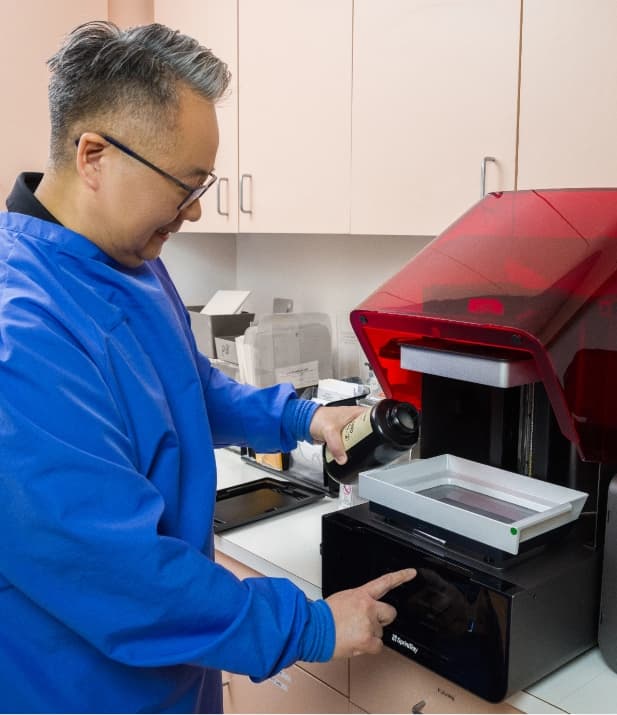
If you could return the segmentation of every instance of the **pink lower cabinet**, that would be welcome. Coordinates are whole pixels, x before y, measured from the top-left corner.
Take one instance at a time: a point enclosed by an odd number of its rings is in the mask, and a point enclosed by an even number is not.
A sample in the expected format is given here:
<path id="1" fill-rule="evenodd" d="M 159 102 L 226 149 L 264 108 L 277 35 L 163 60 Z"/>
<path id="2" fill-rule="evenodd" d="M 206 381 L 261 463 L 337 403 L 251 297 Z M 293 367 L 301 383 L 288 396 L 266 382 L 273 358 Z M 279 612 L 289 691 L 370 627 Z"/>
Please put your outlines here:
<path id="1" fill-rule="evenodd" d="M 412 712 L 433 713 L 518 713 L 519 711 L 506 703 L 491 703 L 480 698 L 388 648 L 384 648 L 378 656 L 361 656 L 350 659 L 350 699 L 352 704 L 369 713 L 408 713 Z"/>
<path id="2" fill-rule="evenodd" d="M 255 684 L 248 677 L 235 674 L 223 673 L 224 694 L 224 709 L 226 713 L 350 713 L 349 692 L 349 659 L 338 659 L 325 663 L 302 663 L 286 669 L 279 674 L 262 683 Z M 230 557 L 216 551 L 216 561 L 240 578 L 257 577 L 259 573 Z"/>
<path id="3" fill-rule="evenodd" d="M 340 693 L 298 666 L 293 666 L 261 683 L 255 684 L 246 676 L 235 675 L 228 676 L 228 683 L 224 687 L 224 713 L 350 713 L 350 704 L 347 696 Z"/>

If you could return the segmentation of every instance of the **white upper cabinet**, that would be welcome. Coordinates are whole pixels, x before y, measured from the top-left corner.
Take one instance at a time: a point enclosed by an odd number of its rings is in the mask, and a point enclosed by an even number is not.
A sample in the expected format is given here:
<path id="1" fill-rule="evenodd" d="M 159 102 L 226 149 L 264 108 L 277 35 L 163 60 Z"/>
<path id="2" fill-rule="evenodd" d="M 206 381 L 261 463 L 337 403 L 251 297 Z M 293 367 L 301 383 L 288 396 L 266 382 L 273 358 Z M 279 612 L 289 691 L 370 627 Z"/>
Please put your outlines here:
<path id="1" fill-rule="evenodd" d="M 239 0 L 239 118 L 240 230 L 244 232 L 349 233 L 349 176 L 351 156 L 352 0 Z"/>
<path id="2" fill-rule="evenodd" d="M 154 0 L 154 19 L 197 38 L 228 64 L 233 75 L 229 92 L 217 105 L 221 140 L 214 170 L 221 180 L 202 198 L 202 219 L 184 224 L 185 231 L 212 232 L 408 235 L 437 235 L 479 199 L 483 191 L 552 187 L 617 186 L 617 143 L 613 139 L 617 104 L 617 0 L 303 0 Z M 107 16 L 107 0 L 65 0 L 60 10 L 43 0 L 30 0 L 0 9 L 6 33 L 1 72 L 7 100 L 2 120 L 5 143 L 0 188 L 7 194 L 18 170 L 42 170 L 47 156 L 48 128 L 45 60 L 56 50 L 62 36 L 80 22 Z M 109 9 L 124 8 L 115 0 Z"/>
<path id="3" fill-rule="evenodd" d="M 221 139 L 215 172 L 220 178 L 217 185 L 202 200 L 203 217 L 199 222 L 184 225 L 184 231 L 295 233 L 349 233 L 351 120 L 352 0 L 155 0 L 155 19 L 195 37 L 229 64 L 233 75 L 230 95 L 217 106 Z"/>
<path id="4" fill-rule="evenodd" d="M 524 0 L 522 46 L 518 188 L 583 187 L 617 187 L 617 143 L 615 139 L 615 125 L 617 114 L 617 1 L 608 0 Z"/>
<path id="5" fill-rule="evenodd" d="M 486 160 L 485 191 L 514 189 L 516 145 L 520 0 L 354 0 L 352 172 L 351 189 L 351 233 L 432 235 L 440 232 L 481 197 L 481 166 L 486 156 L 495 160 Z"/>
<path id="6" fill-rule="evenodd" d="M 197 232 L 236 233 L 238 229 L 238 140 L 237 135 L 238 115 L 237 27 L 237 0 L 156 0 L 154 11 L 155 20 L 195 38 L 229 66 L 232 75 L 230 87 L 226 96 L 217 102 L 216 109 L 219 126 L 219 146 L 214 171 L 220 180 L 201 199 L 202 217 L 196 222 L 184 222 L 182 232 Z"/>

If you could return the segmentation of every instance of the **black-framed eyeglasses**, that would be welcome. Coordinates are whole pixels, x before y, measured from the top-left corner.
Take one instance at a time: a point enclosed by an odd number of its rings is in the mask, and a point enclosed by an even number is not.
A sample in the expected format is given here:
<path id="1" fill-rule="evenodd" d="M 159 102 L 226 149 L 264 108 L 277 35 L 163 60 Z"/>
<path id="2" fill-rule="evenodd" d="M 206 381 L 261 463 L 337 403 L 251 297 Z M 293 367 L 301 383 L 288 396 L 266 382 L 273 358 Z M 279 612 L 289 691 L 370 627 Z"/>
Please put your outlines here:
<path id="1" fill-rule="evenodd" d="M 99 134 L 102 138 L 122 152 L 138 161 L 172 182 L 187 192 L 187 196 L 183 200 L 177 207 L 177 211 L 181 211 L 195 201 L 202 197 L 205 192 L 216 182 L 217 176 L 213 173 L 209 171 L 205 182 L 197 187 L 188 185 L 143 157 L 128 147 L 112 137 L 106 134 Z M 76 146 L 80 140 L 76 140 Z"/>

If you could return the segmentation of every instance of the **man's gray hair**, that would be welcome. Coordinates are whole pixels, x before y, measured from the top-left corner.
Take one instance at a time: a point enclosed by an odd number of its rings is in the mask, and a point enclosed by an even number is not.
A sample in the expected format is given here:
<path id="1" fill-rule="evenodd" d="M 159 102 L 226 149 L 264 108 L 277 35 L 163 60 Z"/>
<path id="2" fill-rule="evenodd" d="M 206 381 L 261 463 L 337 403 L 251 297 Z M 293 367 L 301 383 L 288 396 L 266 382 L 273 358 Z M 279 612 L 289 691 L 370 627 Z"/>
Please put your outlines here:
<path id="1" fill-rule="evenodd" d="M 49 95 L 51 126 L 50 158 L 53 164 L 62 164 L 74 141 L 82 131 L 113 131 L 113 127 L 90 126 L 89 122 L 122 117 L 132 121 L 141 121 L 155 133 L 157 122 L 159 128 L 172 127 L 178 106 L 179 86 L 183 84 L 209 101 L 216 102 L 226 91 L 230 77 L 228 66 L 194 39 L 160 24 L 153 24 L 122 30 L 111 22 L 95 21 L 80 25 L 67 36 L 63 45 L 47 62 L 51 72 Z"/>

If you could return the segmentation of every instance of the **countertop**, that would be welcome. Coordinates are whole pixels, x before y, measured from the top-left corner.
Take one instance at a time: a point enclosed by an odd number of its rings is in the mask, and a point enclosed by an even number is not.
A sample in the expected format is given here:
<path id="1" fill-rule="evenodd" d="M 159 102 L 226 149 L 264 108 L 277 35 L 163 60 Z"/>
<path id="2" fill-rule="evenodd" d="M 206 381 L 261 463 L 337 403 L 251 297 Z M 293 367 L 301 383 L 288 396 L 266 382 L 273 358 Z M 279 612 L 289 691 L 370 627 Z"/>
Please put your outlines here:
<path id="1" fill-rule="evenodd" d="M 337 499 L 326 497 L 316 503 L 245 526 L 215 536 L 215 549 L 267 576 L 288 578 L 304 591 L 311 600 L 321 598 L 321 559 L 319 550 L 321 538 L 321 515 L 337 510 L 339 505 Z M 617 675 L 605 662 L 598 648 L 594 648 L 530 687 L 508 698 L 507 702 L 524 712 L 543 713 L 617 713 Z M 223 488 L 251 481 L 265 475 L 263 471 L 241 459 L 239 453 L 228 450 L 217 450 L 218 487 Z"/>

